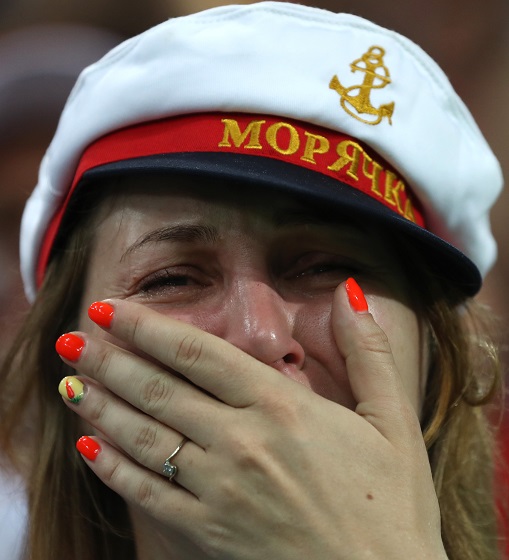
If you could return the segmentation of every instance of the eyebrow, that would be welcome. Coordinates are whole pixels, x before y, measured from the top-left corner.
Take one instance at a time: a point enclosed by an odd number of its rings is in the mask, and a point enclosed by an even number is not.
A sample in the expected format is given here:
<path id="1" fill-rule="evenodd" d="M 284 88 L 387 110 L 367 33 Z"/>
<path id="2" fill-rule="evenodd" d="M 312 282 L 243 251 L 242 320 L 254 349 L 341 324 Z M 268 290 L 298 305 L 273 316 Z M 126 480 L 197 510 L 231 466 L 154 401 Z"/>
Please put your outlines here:
<path id="1" fill-rule="evenodd" d="M 210 225 L 194 224 L 177 224 L 163 227 L 149 232 L 141 237 L 126 250 L 120 258 L 120 262 L 141 248 L 149 244 L 169 241 L 185 243 L 191 243 L 204 242 L 211 245 L 217 242 L 219 238 L 219 233 L 216 227 Z M 338 223 L 338 218 L 328 214 L 321 214 L 303 209 L 284 209 L 273 213 L 272 221 L 276 228 L 307 226 L 333 226 L 339 228 L 346 225 L 350 228 L 363 232 L 362 228 L 348 220 L 343 220 Z"/>
<path id="2" fill-rule="evenodd" d="M 213 244 L 218 241 L 219 235 L 217 229 L 213 226 L 194 224 L 180 224 L 163 227 L 149 232 L 141 237 L 124 252 L 120 259 L 121 262 L 132 253 L 149 244 L 168 241 L 188 243 L 204 242 L 208 244 Z"/>

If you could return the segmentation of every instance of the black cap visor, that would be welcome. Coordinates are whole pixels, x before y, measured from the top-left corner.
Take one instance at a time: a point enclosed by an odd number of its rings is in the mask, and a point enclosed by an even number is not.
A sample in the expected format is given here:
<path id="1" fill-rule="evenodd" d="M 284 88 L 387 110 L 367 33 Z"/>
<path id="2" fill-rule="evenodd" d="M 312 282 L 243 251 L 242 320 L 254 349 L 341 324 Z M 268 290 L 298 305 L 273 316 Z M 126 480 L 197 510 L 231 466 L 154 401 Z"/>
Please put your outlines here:
<path id="1" fill-rule="evenodd" d="M 91 181 L 124 175 L 133 175 L 173 173 L 212 178 L 234 184 L 244 183 L 262 186 L 298 199 L 303 199 L 324 206 L 329 212 L 335 209 L 348 216 L 368 217 L 375 224 L 405 237 L 421 254 L 428 264 L 432 273 L 441 281 L 460 290 L 465 297 L 473 296 L 479 291 L 482 281 L 479 271 L 475 265 L 466 255 L 444 240 L 393 211 L 369 196 L 328 176 L 290 163 L 264 157 L 241 154 L 201 152 L 152 155 L 109 163 L 86 171 L 81 179 L 79 187 Z"/>

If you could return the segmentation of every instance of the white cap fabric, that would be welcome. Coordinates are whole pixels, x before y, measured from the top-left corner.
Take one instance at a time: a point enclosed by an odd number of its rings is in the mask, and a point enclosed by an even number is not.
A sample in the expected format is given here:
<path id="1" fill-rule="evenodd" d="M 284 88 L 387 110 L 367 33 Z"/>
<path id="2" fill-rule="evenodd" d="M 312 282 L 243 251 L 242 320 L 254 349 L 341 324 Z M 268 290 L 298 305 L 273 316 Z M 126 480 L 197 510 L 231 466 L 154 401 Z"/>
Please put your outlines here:
<path id="1" fill-rule="evenodd" d="M 26 206 L 21 229 L 21 267 L 28 299 L 33 300 L 37 291 L 36 274 L 42 245 L 51 220 L 64 203 L 83 152 L 90 144 L 107 134 L 131 125 L 175 116 L 203 113 L 270 115 L 343 133 L 375 151 L 403 177 L 422 205 L 427 230 L 462 251 L 484 275 L 496 259 L 496 246 L 490 230 L 488 213 L 503 186 L 500 166 L 467 109 L 453 90 L 445 75 L 423 50 L 404 37 L 355 16 L 280 2 L 262 2 L 246 6 L 227 6 L 168 21 L 122 44 L 82 73 L 64 109 L 57 131 L 40 167 L 39 182 Z"/>

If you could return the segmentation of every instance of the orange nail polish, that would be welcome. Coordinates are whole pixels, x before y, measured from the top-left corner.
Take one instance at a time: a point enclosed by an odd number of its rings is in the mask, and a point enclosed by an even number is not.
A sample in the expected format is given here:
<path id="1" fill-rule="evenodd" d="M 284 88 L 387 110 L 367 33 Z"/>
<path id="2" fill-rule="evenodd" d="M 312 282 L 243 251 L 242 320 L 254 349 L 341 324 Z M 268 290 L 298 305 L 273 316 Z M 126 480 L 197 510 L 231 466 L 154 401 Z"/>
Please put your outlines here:
<path id="1" fill-rule="evenodd" d="M 352 278 L 348 278 L 345 284 L 346 291 L 348 296 L 351 307 L 357 312 L 363 313 L 364 312 L 368 312 L 368 305 L 366 299 L 362 290 L 356 281 Z"/>
<path id="2" fill-rule="evenodd" d="M 71 333 L 67 333 L 60 336 L 56 342 L 55 347 L 58 354 L 64 358 L 70 361 L 74 362 L 78 360 L 85 345 L 84 340 L 80 337 Z"/>
<path id="3" fill-rule="evenodd" d="M 76 442 L 76 449 L 85 457 L 91 461 L 95 461 L 99 452 L 101 451 L 100 445 L 94 440 L 88 436 L 83 436 Z"/>
<path id="4" fill-rule="evenodd" d="M 90 305 L 88 312 L 88 315 L 90 319 L 98 325 L 102 327 L 109 328 L 111 324 L 114 314 L 114 308 L 109 304 L 105 302 L 95 302 Z"/>

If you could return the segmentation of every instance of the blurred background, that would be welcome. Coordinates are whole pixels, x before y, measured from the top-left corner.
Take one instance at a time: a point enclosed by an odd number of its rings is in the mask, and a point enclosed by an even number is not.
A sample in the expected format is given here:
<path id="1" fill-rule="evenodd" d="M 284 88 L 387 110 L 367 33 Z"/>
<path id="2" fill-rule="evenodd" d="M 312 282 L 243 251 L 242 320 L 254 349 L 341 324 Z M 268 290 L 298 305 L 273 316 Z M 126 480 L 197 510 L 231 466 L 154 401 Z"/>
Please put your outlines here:
<path id="1" fill-rule="evenodd" d="M 38 164 L 50 140 L 63 104 L 80 70 L 95 60 L 123 39 L 138 33 L 166 19 L 229 3 L 253 3 L 248 1 L 229 2 L 213 0 L 146 0 L 142 3 L 116 0 L 89 0 L 83 3 L 72 0 L 1 0 L 0 10 L 0 358 L 4 353 L 27 306 L 22 292 L 18 270 L 18 226 L 23 204 L 36 182 Z M 509 177 L 509 2 L 504 0 L 326 0 L 316 0 L 308 4 L 337 11 L 345 11 L 362 16 L 407 35 L 425 49 L 442 67 L 470 109 Z M 509 219 L 505 217 L 509 207 L 509 191 L 505 191 L 493 212 L 493 222 L 500 249 L 499 262 L 488 278 L 480 298 L 489 303 L 502 320 L 499 342 L 504 346 L 505 363 L 509 363 L 509 298 L 506 293 L 509 282 Z"/>

